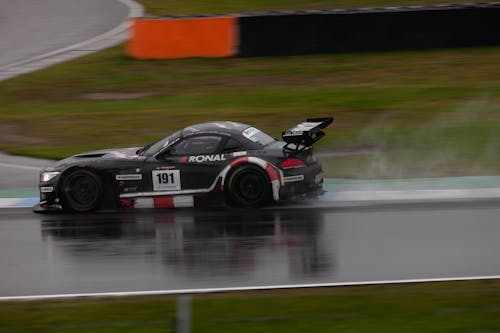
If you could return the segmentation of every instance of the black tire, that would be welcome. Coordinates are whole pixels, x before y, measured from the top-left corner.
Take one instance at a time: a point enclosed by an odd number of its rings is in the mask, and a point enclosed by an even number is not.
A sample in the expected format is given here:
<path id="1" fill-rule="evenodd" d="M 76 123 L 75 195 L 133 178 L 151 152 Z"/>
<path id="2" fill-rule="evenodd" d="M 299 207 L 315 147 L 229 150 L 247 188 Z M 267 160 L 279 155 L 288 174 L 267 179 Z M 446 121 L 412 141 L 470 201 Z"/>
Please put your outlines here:
<path id="1" fill-rule="evenodd" d="M 238 168 L 229 175 L 227 182 L 227 195 L 228 203 L 232 205 L 246 207 L 257 207 L 265 204 L 271 199 L 271 185 L 268 176 L 259 166 L 246 165 Z"/>
<path id="2" fill-rule="evenodd" d="M 102 194 L 102 182 L 99 177 L 89 170 L 77 169 L 64 176 L 60 193 L 61 204 L 65 210 L 80 212 L 85 212 L 92 211 L 98 208 L 101 202 Z"/>

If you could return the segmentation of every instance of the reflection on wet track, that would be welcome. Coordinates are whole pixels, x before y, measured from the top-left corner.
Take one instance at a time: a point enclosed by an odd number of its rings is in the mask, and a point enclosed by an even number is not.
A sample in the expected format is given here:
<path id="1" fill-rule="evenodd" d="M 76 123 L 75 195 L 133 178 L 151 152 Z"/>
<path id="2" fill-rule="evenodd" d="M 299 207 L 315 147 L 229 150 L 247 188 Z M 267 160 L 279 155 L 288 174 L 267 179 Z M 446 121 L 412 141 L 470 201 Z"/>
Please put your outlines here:
<path id="1" fill-rule="evenodd" d="M 162 290 L 340 282 L 489 275 L 500 275 L 500 209 L 495 205 L 456 207 L 402 207 L 398 209 L 289 209 L 245 211 L 205 210 L 180 210 L 168 212 L 110 213 L 71 215 L 36 215 L 25 209 L 0 210 L 0 296 L 127 291 Z"/>
<path id="2" fill-rule="evenodd" d="M 165 271 L 172 286 L 179 284 L 178 279 L 184 284 L 188 279 L 197 285 L 196 281 L 206 282 L 223 278 L 226 282 L 266 272 L 270 269 L 276 272 L 277 265 L 287 269 L 286 274 L 292 278 L 303 279 L 327 274 L 332 268 L 331 260 L 321 248 L 321 243 L 318 239 L 322 224 L 318 215 L 311 211 L 302 213 L 238 212 L 207 215 L 207 212 L 186 211 L 188 212 L 144 214 L 100 215 L 98 220 L 90 220 L 85 216 L 72 217 L 47 216 L 42 219 L 42 237 L 47 246 L 57 248 L 64 247 L 65 254 L 81 261 L 92 261 L 97 258 L 112 265 L 124 259 L 128 266 L 147 263 Z"/>

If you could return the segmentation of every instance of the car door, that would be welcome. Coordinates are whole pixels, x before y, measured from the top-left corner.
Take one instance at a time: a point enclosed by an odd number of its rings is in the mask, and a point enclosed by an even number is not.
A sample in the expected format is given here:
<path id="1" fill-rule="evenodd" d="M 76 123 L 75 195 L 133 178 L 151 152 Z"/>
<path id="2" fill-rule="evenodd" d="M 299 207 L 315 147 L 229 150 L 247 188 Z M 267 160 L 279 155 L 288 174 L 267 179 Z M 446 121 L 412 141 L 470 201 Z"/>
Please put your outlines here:
<path id="1" fill-rule="evenodd" d="M 217 176 L 222 170 L 226 164 L 226 155 L 221 153 L 221 147 L 223 142 L 225 142 L 225 137 L 217 134 L 197 134 L 186 137 L 180 140 L 174 145 L 159 155 L 148 160 L 146 171 L 150 180 L 148 186 L 152 192 L 179 191 L 189 190 L 208 189 L 212 186 L 215 181 Z"/>

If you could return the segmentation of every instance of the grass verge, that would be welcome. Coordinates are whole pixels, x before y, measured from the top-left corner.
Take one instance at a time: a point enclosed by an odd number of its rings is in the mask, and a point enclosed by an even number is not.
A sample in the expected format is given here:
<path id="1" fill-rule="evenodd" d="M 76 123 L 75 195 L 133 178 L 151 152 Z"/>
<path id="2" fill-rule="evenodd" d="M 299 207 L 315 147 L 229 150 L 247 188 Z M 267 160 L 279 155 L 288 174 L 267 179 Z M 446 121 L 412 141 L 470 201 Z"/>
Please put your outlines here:
<path id="1" fill-rule="evenodd" d="M 142 145 L 160 138 L 183 126 L 209 120 L 233 120 L 252 124 L 278 137 L 281 131 L 310 116 L 334 115 L 336 120 L 318 146 L 328 177 L 367 178 L 417 177 L 468 175 L 488 175 L 500 173 L 500 48 L 462 49 L 412 52 L 217 59 L 190 59 L 155 61 L 139 61 L 126 57 L 122 45 L 101 52 L 0 83 L 0 149 L 13 153 L 50 158 L 59 158 L 86 150 L 105 147 Z"/>
<path id="2" fill-rule="evenodd" d="M 268 291 L 196 295 L 192 303 L 192 332 L 388 332 L 495 332 L 500 330 L 500 280 L 484 281 L 400 285 L 381 285 L 354 287 Z M 0 332 L 22 332 L 26 331 L 47 332 L 171 332 L 175 315 L 175 300 L 171 297 L 137 297 L 130 298 L 59 301 L 1 302 Z"/>

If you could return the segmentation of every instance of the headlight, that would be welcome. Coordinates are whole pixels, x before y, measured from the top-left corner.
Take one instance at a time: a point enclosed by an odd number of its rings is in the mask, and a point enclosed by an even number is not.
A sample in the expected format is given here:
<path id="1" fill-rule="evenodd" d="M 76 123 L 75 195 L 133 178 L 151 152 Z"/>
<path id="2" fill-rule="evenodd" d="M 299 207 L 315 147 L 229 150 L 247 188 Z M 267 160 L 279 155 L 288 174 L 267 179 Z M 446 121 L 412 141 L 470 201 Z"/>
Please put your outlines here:
<path id="1" fill-rule="evenodd" d="M 41 173 L 40 177 L 40 181 L 43 182 L 47 182 L 59 175 L 60 173 L 59 171 L 56 171 L 52 172 L 45 172 Z"/>

